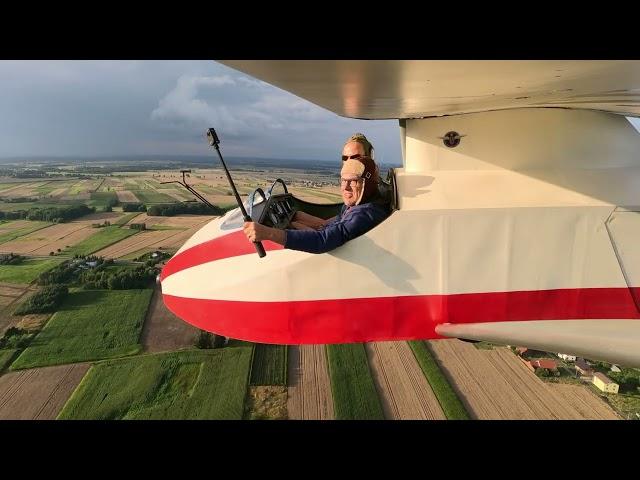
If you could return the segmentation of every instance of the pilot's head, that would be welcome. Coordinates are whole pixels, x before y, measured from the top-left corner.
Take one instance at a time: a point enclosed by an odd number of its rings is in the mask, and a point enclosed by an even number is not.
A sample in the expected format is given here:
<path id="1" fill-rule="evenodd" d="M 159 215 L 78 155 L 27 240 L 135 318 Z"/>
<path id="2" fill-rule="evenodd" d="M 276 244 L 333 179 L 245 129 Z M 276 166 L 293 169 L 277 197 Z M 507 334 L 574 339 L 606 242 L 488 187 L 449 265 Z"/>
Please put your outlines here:
<path id="1" fill-rule="evenodd" d="M 374 147 L 362 133 L 356 133 L 347 139 L 342 152 L 343 167 L 341 173 L 341 191 L 344 203 L 348 206 L 353 206 L 365 202 L 377 192 L 378 178 L 378 169 L 373 157 L 374 155 Z"/>
<path id="2" fill-rule="evenodd" d="M 342 160 L 345 161 L 351 158 L 357 158 L 356 155 L 365 156 L 375 159 L 374 151 L 374 147 L 362 133 L 356 133 L 347 139 L 343 148 Z"/>
<path id="3" fill-rule="evenodd" d="M 348 206 L 352 206 L 367 202 L 376 193 L 378 184 L 378 170 L 374 160 L 367 156 L 361 156 L 357 158 L 344 161 L 341 171 L 341 192 L 344 203 Z"/>

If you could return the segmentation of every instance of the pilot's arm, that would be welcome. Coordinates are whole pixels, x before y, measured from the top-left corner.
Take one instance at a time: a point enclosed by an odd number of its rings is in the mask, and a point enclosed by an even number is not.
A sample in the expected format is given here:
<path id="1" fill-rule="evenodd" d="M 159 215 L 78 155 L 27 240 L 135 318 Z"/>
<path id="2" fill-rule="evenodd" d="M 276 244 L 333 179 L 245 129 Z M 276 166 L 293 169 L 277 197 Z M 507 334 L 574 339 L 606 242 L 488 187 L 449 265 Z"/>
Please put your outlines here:
<path id="1" fill-rule="evenodd" d="M 256 222 L 244 222 L 243 230 L 248 239 L 253 242 L 259 242 L 265 240 L 269 240 L 284 246 L 286 241 L 286 234 L 284 230 L 268 227 Z"/>
<path id="2" fill-rule="evenodd" d="M 297 211 L 295 215 L 291 224 L 295 229 L 301 230 L 305 230 L 309 228 L 316 230 L 323 228 L 326 224 L 332 222 L 336 217 L 329 219 L 323 219 L 306 213 L 301 211 Z"/>

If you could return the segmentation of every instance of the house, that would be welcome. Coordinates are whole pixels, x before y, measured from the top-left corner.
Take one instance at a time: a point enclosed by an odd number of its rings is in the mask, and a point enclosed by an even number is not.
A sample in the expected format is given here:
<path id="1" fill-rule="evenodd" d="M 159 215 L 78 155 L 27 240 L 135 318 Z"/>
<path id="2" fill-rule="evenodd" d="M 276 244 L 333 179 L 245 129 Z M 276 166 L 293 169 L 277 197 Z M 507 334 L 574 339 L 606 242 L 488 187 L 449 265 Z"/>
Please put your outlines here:
<path id="1" fill-rule="evenodd" d="M 593 376 L 592 383 L 601 390 L 608 393 L 616 393 L 617 395 L 619 389 L 619 385 L 614 382 L 605 375 L 600 372 L 596 372 Z"/>
<path id="2" fill-rule="evenodd" d="M 551 371 L 556 371 L 557 369 L 557 365 L 555 361 L 550 359 L 536 359 L 538 360 L 533 360 L 531 363 L 533 367 L 537 370 L 539 368 L 544 368 Z"/>
<path id="3" fill-rule="evenodd" d="M 575 363 L 575 368 L 577 372 L 578 373 L 583 376 L 588 376 L 593 375 L 593 370 L 589 364 L 583 359 L 577 359 Z"/>
<path id="4" fill-rule="evenodd" d="M 526 356 L 526 354 L 528 351 L 527 347 L 516 347 L 516 353 L 521 356 Z"/>
<path id="5" fill-rule="evenodd" d="M 613 364 L 610 370 L 613 372 L 620 373 L 621 371 L 621 370 L 618 365 Z"/>
<path id="6" fill-rule="evenodd" d="M 85 263 L 87 266 L 93 268 L 97 266 L 98 264 L 98 262 L 96 261 L 89 261 Z"/>
<path id="7" fill-rule="evenodd" d="M 577 356 L 561 353 L 557 353 L 557 356 L 562 359 L 566 361 L 576 361 Z"/>

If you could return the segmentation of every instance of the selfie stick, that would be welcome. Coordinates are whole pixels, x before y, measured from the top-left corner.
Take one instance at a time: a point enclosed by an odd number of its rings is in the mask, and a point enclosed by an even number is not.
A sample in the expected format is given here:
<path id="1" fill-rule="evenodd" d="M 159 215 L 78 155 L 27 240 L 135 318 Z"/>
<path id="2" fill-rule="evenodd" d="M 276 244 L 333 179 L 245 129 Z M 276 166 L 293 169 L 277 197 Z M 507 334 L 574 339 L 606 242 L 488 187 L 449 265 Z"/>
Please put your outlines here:
<path id="1" fill-rule="evenodd" d="M 220 141 L 214 129 L 210 127 L 207 131 L 207 136 L 210 146 L 213 146 L 216 150 L 220 159 L 232 190 L 245 221 L 248 222 L 252 222 L 252 220 L 247 213 L 242 202 L 220 152 L 219 145 Z M 267 255 L 261 242 L 253 242 L 260 258 L 261 258 Z"/>

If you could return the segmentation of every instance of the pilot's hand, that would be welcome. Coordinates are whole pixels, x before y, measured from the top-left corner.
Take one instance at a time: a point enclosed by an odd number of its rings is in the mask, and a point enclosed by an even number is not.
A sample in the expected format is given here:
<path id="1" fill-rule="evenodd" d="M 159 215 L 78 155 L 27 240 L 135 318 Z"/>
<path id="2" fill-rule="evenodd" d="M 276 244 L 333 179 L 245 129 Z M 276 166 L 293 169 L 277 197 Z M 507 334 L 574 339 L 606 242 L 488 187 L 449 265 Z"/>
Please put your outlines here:
<path id="1" fill-rule="evenodd" d="M 243 228 L 244 232 L 248 239 L 252 242 L 258 242 L 264 240 L 265 236 L 264 233 L 264 226 L 258 223 L 254 222 L 244 222 L 244 226 Z"/>
<path id="2" fill-rule="evenodd" d="M 259 242 L 265 240 L 269 240 L 284 245 L 286 241 L 286 233 L 282 230 L 271 228 L 255 222 L 244 222 L 243 230 L 249 241 L 254 242 Z"/>

